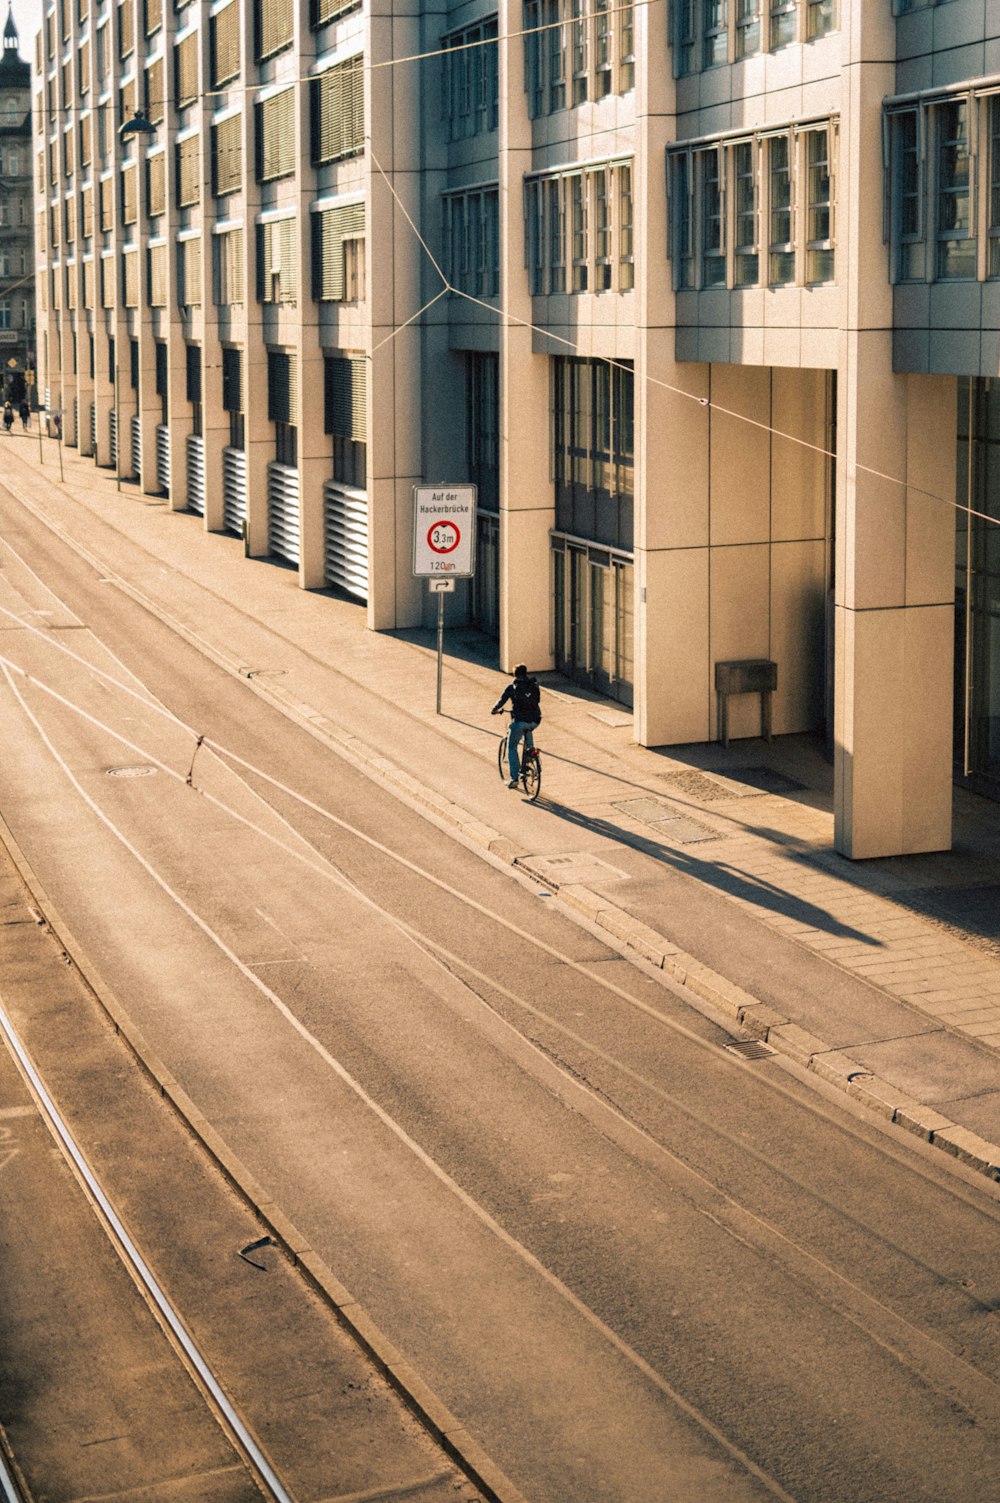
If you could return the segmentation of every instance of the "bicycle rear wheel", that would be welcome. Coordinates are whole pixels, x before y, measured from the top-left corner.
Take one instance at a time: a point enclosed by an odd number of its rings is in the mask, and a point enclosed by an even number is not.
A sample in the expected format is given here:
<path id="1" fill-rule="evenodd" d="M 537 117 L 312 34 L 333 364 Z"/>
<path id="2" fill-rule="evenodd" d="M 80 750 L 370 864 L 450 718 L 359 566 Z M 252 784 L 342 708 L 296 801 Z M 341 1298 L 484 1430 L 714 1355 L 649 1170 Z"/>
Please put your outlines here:
<path id="1" fill-rule="evenodd" d="M 498 752 L 498 768 L 501 779 L 506 783 L 509 779 L 508 752 L 508 744 L 509 730 L 505 730 L 501 736 L 499 741 Z"/>
<path id="2" fill-rule="evenodd" d="M 541 767 L 540 756 L 536 750 L 525 754 L 522 769 L 522 782 L 527 799 L 532 802 L 536 801 L 540 793 L 541 781 Z"/>

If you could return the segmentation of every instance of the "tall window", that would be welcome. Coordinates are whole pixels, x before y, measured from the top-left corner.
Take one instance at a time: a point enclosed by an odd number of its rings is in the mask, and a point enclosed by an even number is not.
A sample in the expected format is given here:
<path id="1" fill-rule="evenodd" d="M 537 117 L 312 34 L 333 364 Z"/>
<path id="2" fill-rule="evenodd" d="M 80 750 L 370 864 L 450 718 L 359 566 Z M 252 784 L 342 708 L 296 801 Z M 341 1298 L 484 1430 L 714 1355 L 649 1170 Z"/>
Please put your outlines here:
<path id="1" fill-rule="evenodd" d="M 553 359 L 552 413 L 553 417 L 553 453 L 556 500 L 556 530 L 614 547 L 632 548 L 632 510 L 634 485 L 633 372 L 630 365 L 572 358 Z"/>
<path id="2" fill-rule="evenodd" d="M 810 283 L 832 282 L 834 275 L 833 224 L 833 199 L 830 160 L 829 135 L 826 130 L 807 132 L 806 137 L 807 208 L 807 235 L 806 280 Z"/>
<path id="3" fill-rule="evenodd" d="M 920 118 L 916 109 L 899 112 L 891 117 L 891 158 L 895 256 L 895 274 L 898 280 L 924 280 L 926 271 L 923 219 L 921 159 L 919 146 Z"/>
<path id="4" fill-rule="evenodd" d="M 340 484 L 364 490 L 367 482 L 366 448 L 367 366 L 364 358 L 337 355 L 324 358 L 324 432 L 332 437 L 333 459 L 333 479 Z"/>
<path id="5" fill-rule="evenodd" d="M 571 225 L 572 247 L 572 290 L 576 292 L 587 291 L 589 284 L 589 227 L 587 182 L 581 172 L 570 178 Z"/>
<path id="6" fill-rule="evenodd" d="M 991 278 L 1000 276 L 1000 96 L 994 96 L 990 102 L 989 118 L 990 124 L 990 140 L 989 163 L 990 170 L 989 193 L 988 260 L 988 274 Z"/>
<path id="7" fill-rule="evenodd" d="M 770 0 L 770 47 L 775 49 L 793 42 L 796 38 L 797 24 L 797 0 Z"/>
<path id="8" fill-rule="evenodd" d="M 232 4 L 210 17 L 210 40 L 212 88 L 218 88 L 238 76 L 240 68 L 239 45 L 239 0 L 233 0 Z"/>
<path id="9" fill-rule="evenodd" d="M 453 285 L 460 290 L 482 297 L 495 297 L 499 290 L 499 196 L 496 187 L 469 192 L 448 194 L 444 201 L 446 221 L 445 238 L 448 247 L 449 277 Z"/>
<path id="10" fill-rule="evenodd" d="M 261 183 L 292 174 L 295 168 L 294 89 L 288 88 L 256 104 L 257 176 Z"/>
<path id="11" fill-rule="evenodd" d="M 323 209 L 313 215 L 313 252 L 314 272 L 313 295 L 316 301 L 354 302 L 364 300 L 365 228 L 365 202 L 357 202 Z"/>
<path id="12" fill-rule="evenodd" d="M 229 439 L 229 447 L 243 450 L 245 432 L 242 406 L 241 351 L 236 348 L 227 347 L 222 349 L 222 407 L 229 415 L 230 430 Z"/>
<path id="13" fill-rule="evenodd" d="M 759 275 L 756 176 L 756 144 L 752 141 L 740 141 L 733 145 L 734 217 L 734 282 L 737 287 L 751 286 L 757 283 Z"/>
<path id="14" fill-rule="evenodd" d="M 466 357 L 466 386 L 467 402 L 466 447 L 469 479 L 477 485 L 477 510 L 499 511 L 499 477 L 500 455 L 499 422 L 499 356 L 494 353 L 468 353 Z"/>
<path id="15" fill-rule="evenodd" d="M 618 167 L 617 176 L 619 191 L 619 288 L 624 291 L 634 288 L 634 257 L 632 179 L 630 164 L 626 163 Z"/>
<path id="16" fill-rule="evenodd" d="M 450 34 L 443 39 L 444 89 L 443 111 L 451 141 L 497 129 L 498 120 L 498 64 L 497 21 L 494 17 L 474 26 Z"/>
<path id="17" fill-rule="evenodd" d="M 772 285 L 781 285 L 795 282 L 795 250 L 793 232 L 791 149 L 789 136 L 783 134 L 771 137 L 768 142 L 769 162 L 769 200 L 770 216 L 768 281 Z"/>
<path id="18" fill-rule="evenodd" d="M 968 102 L 962 99 L 940 105 L 938 111 L 937 274 L 940 278 L 963 279 L 976 277 L 976 242 L 972 239 L 970 191 L 970 160 L 968 126 Z"/>
<path id="19" fill-rule="evenodd" d="M 736 58 L 741 59 L 757 53 L 760 49 L 761 41 L 760 0 L 737 0 L 736 25 Z"/>
<path id="20" fill-rule="evenodd" d="M 212 189 L 214 197 L 221 197 L 239 190 L 242 184 L 242 114 L 236 113 L 221 120 L 211 128 L 212 150 Z"/>
<path id="21" fill-rule="evenodd" d="M 267 351 L 268 397 L 268 419 L 275 424 L 275 453 L 277 462 L 294 467 L 297 462 L 297 429 L 295 423 L 297 400 L 297 356 L 287 353 Z"/>
<path id="22" fill-rule="evenodd" d="M 256 40 L 256 55 L 259 62 L 266 59 L 290 44 L 293 40 L 294 14 L 293 0 L 254 0 L 254 13 Z"/>
<path id="23" fill-rule="evenodd" d="M 258 225 L 258 300 L 266 304 L 296 305 L 298 289 L 298 264 L 296 230 L 297 224 L 293 217 L 269 221 Z"/>
<path id="24" fill-rule="evenodd" d="M 720 172 L 722 153 L 720 148 L 711 148 L 701 153 L 702 237 L 702 287 L 726 286 L 726 264 L 722 188 Z"/>
<path id="25" fill-rule="evenodd" d="M 703 0 L 703 67 L 707 68 L 728 62 L 728 54 L 727 0 Z"/>
<path id="26" fill-rule="evenodd" d="M 331 162 L 362 152 L 364 148 L 364 78 L 363 57 L 359 55 L 328 69 L 311 82 L 312 161 L 316 165 Z"/>

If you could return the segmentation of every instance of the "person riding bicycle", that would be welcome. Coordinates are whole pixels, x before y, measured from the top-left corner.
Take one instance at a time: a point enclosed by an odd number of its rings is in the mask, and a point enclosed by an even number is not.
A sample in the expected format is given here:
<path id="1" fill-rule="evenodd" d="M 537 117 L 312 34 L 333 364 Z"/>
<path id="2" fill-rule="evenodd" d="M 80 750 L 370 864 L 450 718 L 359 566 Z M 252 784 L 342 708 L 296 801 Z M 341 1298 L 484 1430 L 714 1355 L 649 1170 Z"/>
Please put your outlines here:
<path id="1" fill-rule="evenodd" d="M 518 748 L 523 736 L 526 750 L 534 747 L 533 732 L 541 720 L 540 692 L 537 680 L 528 674 L 527 666 L 519 663 L 515 668 L 512 680 L 492 709 L 491 714 L 500 714 L 507 702 L 511 702 L 512 720 L 509 732 L 508 753 L 510 777 L 508 788 L 516 788 L 519 781 L 520 767 Z"/>

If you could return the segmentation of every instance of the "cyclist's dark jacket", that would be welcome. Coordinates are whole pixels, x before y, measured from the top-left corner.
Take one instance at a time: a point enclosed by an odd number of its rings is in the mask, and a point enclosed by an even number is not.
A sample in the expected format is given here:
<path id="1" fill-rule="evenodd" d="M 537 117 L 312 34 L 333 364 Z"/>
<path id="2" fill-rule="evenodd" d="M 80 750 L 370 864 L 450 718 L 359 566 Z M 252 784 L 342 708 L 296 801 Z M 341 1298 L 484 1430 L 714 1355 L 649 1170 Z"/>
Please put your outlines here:
<path id="1" fill-rule="evenodd" d="M 536 679 L 527 675 L 520 678 L 515 678 L 506 688 L 494 707 L 494 712 L 502 709 L 509 699 L 511 703 L 514 720 L 523 723 L 537 725 L 542 718 L 540 706 L 540 690 Z"/>

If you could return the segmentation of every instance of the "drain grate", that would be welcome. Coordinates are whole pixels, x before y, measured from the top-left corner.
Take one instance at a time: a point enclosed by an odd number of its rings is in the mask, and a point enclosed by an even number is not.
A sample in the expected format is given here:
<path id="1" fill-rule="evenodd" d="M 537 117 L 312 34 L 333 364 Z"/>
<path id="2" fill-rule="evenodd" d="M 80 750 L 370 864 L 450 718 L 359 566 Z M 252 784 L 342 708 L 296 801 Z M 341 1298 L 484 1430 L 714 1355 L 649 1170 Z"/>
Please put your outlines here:
<path id="1" fill-rule="evenodd" d="M 714 779 L 696 770 L 684 770 L 673 772 L 656 774 L 658 778 L 666 784 L 670 792 L 705 803 L 732 799 L 735 795 L 733 789 L 724 786 Z"/>
<path id="2" fill-rule="evenodd" d="M 806 785 L 772 768 L 760 765 L 749 765 L 730 768 L 719 768 L 720 775 L 734 782 L 743 784 L 760 793 L 780 794 L 803 791 Z"/>
<path id="3" fill-rule="evenodd" d="M 746 1060 L 759 1060 L 770 1057 L 776 1054 L 776 1050 L 764 1041 L 752 1039 L 745 1041 L 735 1041 L 724 1046 L 727 1051 L 733 1053 Z"/>
<path id="4" fill-rule="evenodd" d="M 119 778 L 136 778 L 154 775 L 156 771 L 155 767 L 148 765 L 137 765 L 135 766 L 122 766 L 110 767 L 106 769 L 106 775 Z"/>

